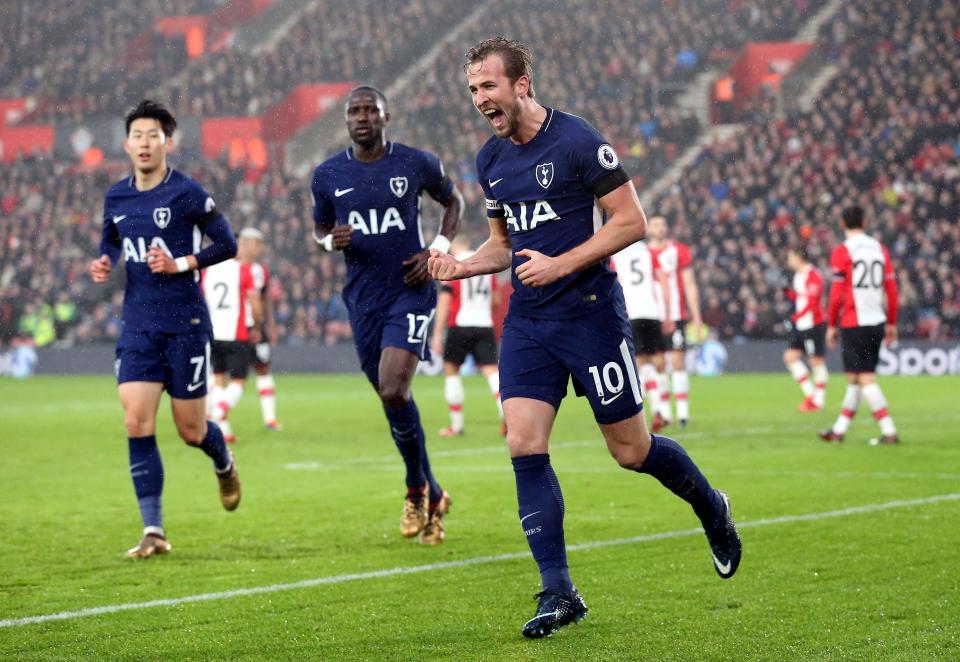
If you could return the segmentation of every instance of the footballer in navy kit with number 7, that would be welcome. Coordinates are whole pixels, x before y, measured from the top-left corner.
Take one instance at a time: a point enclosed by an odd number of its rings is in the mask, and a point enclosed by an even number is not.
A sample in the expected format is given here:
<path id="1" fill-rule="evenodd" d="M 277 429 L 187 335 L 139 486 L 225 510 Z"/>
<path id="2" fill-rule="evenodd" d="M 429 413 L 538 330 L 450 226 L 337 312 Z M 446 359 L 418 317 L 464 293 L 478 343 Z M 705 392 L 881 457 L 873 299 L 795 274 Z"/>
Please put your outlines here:
<path id="1" fill-rule="evenodd" d="M 234 256 L 238 246 L 228 220 L 219 212 L 213 199 L 198 182 L 167 166 L 167 158 L 177 123 L 166 107 L 145 99 L 125 117 L 126 137 L 124 146 L 135 172 L 112 186 L 105 196 L 100 257 L 90 262 L 90 275 L 96 284 L 106 283 L 116 262 L 122 261 L 127 275 L 122 317 L 123 327 L 116 349 L 116 373 L 127 433 L 131 473 L 144 525 L 142 541 L 126 553 L 129 558 L 145 558 L 172 550 L 163 526 L 161 500 L 165 474 L 156 440 L 156 418 L 162 391 L 169 392 L 174 422 L 183 441 L 212 457 L 224 509 L 235 510 L 240 502 L 240 484 L 235 464 L 217 424 L 206 421 L 207 378 L 212 330 L 209 315 L 200 286 L 200 270 Z M 201 247 L 204 235 L 211 245 Z"/>

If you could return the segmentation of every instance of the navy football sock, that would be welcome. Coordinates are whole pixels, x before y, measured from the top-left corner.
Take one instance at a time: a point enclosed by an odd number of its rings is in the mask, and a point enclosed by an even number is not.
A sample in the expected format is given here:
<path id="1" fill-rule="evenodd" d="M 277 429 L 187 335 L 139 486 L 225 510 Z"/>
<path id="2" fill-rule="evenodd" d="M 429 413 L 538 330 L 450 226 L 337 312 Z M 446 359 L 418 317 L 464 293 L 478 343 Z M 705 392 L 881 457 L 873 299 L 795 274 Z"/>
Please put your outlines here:
<path id="1" fill-rule="evenodd" d="M 709 482 L 686 452 L 675 440 L 659 435 L 651 435 L 651 446 L 647 457 L 642 466 L 637 471 L 654 477 L 675 494 L 689 503 L 705 528 L 711 528 L 716 522 L 717 515 L 723 503 Z"/>
<path id="2" fill-rule="evenodd" d="M 543 589 L 568 593 L 572 590 L 572 583 L 569 576 L 563 531 L 564 501 L 558 480 L 551 466 L 548 453 L 512 458 L 516 482 L 520 521 L 533 556 L 539 567 Z"/>
<path id="3" fill-rule="evenodd" d="M 222 432 L 219 426 L 213 421 L 207 421 L 207 433 L 200 445 L 199 448 L 212 459 L 215 469 L 220 472 L 224 471 L 229 468 L 232 462 L 232 456 L 228 449 Z"/>
<path id="4" fill-rule="evenodd" d="M 422 431 L 419 414 L 416 406 L 412 400 L 399 408 L 383 408 L 390 426 L 392 436 L 406 466 L 406 484 L 409 489 L 423 486 L 426 482 L 420 438 Z"/>
<path id="5" fill-rule="evenodd" d="M 428 485 L 429 497 L 429 501 L 433 504 L 438 503 L 442 496 L 442 489 L 433 475 L 426 447 L 426 436 L 422 425 L 420 422 L 419 411 L 414 400 L 411 398 L 410 404 L 415 411 L 418 423 L 418 441 L 421 452 L 421 460 L 423 472 Z"/>
<path id="6" fill-rule="evenodd" d="M 162 529 L 162 510 L 161 501 L 164 476 L 163 467 L 155 435 L 128 438 L 129 458 L 129 465 L 132 479 L 143 521 L 145 527 L 157 527 Z"/>

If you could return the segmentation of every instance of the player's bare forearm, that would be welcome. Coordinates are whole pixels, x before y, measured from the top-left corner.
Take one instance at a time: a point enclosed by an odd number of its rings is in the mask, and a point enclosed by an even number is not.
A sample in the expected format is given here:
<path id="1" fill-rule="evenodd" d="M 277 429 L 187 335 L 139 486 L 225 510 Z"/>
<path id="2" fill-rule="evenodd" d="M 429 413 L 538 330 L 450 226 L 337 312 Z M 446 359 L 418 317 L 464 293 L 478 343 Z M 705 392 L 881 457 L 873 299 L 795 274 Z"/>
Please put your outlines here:
<path id="1" fill-rule="evenodd" d="M 265 324 L 268 328 L 275 327 L 275 318 L 274 303 L 272 297 L 267 293 L 262 294 L 263 319 Z"/>
<path id="2" fill-rule="evenodd" d="M 471 257 L 463 261 L 457 260 L 452 256 L 434 249 L 430 250 L 431 256 L 428 262 L 428 269 L 435 280 L 457 280 L 474 276 L 497 273 L 510 267 L 512 259 L 512 249 L 505 219 L 501 217 L 489 220 L 491 232 L 490 236 Z"/>
<path id="3" fill-rule="evenodd" d="M 627 182 L 597 201 L 609 216 L 608 220 L 590 239 L 560 256 L 564 276 L 579 271 L 604 260 L 626 247 L 644 238 L 646 231 L 646 218 L 632 182 Z"/>
<path id="4" fill-rule="evenodd" d="M 343 250 L 349 247 L 351 238 L 352 230 L 351 226 L 347 225 L 319 225 L 314 229 L 313 236 L 315 242 L 321 246 L 325 252 L 330 252 L 336 250 Z"/>
<path id="5" fill-rule="evenodd" d="M 179 273 L 185 271 L 191 271 L 199 268 L 199 262 L 196 256 L 192 254 L 175 259 L 158 247 L 152 247 L 147 254 L 147 259 L 149 267 L 152 273 L 173 274 Z"/>
<path id="6" fill-rule="evenodd" d="M 262 298 L 259 292 L 250 292 L 248 295 L 248 299 L 250 306 L 254 325 L 258 330 L 263 321 L 263 305 Z"/>
<path id="7" fill-rule="evenodd" d="M 700 325 L 701 315 L 699 291 L 692 268 L 685 268 L 682 272 L 683 283 L 688 306 L 692 320 L 696 325 Z"/>
<path id="8" fill-rule="evenodd" d="M 475 254 L 465 261 L 472 276 L 498 273 L 510 267 L 512 260 L 512 247 L 507 233 L 504 229 L 503 235 L 493 234 L 478 248 Z"/>
<path id="9" fill-rule="evenodd" d="M 432 337 L 431 342 L 431 350 L 437 354 L 441 354 L 443 339 L 443 334 L 447 326 L 451 299 L 451 294 L 446 291 L 441 291 L 438 298 Z"/>
<path id="10" fill-rule="evenodd" d="M 102 284 L 107 282 L 112 271 L 112 261 L 108 255 L 104 254 L 90 263 L 90 272 L 93 282 L 97 284 Z"/>
<path id="11" fill-rule="evenodd" d="M 435 330 L 444 328 L 446 326 L 450 307 L 451 295 L 449 292 L 444 291 L 439 294 L 436 310 L 434 326 Z"/>
<path id="12" fill-rule="evenodd" d="M 262 296 L 263 302 L 264 320 L 266 329 L 266 341 L 272 344 L 276 344 L 277 338 L 277 330 L 273 299 L 267 293 Z"/>
<path id="13" fill-rule="evenodd" d="M 464 207 L 464 201 L 462 195 L 454 185 L 450 199 L 444 207 L 444 211 L 441 221 L 440 234 L 450 240 L 454 238 L 459 230 L 459 227 Z"/>
<path id="14" fill-rule="evenodd" d="M 840 316 L 841 296 L 840 285 L 835 282 L 831 287 L 828 302 L 828 312 L 827 310 L 828 324 L 831 327 L 836 327 L 838 323 Z"/>

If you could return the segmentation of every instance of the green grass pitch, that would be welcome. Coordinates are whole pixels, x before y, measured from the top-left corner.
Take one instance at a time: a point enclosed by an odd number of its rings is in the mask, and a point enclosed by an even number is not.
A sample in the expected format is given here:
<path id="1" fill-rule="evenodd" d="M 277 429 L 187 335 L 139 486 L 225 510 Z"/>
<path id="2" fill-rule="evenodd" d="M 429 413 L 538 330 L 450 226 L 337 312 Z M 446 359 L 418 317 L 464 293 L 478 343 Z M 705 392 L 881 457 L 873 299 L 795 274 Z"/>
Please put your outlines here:
<path id="1" fill-rule="evenodd" d="M 842 394 L 841 375 L 831 381 L 826 413 L 798 414 L 799 391 L 786 374 L 692 380 L 692 423 L 686 431 L 671 429 L 716 485 L 729 492 L 744 542 L 744 559 L 736 578 L 726 582 L 715 576 L 704 536 L 682 533 L 697 526 L 691 510 L 649 477 L 621 470 L 609 459 L 585 402 L 568 396 L 554 429 L 552 459 L 565 493 L 567 540 L 572 574 L 590 606 L 589 618 L 547 640 L 525 641 L 518 632 L 535 607 L 538 576 L 517 521 L 513 476 L 485 382 L 467 379 L 467 436 L 440 440 L 435 431 L 447 424 L 441 378 L 418 377 L 414 384 L 437 474 L 454 499 L 445 544 L 429 549 L 398 535 L 403 492 L 402 466 L 373 393 L 360 376 L 278 376 L 279 434 L 263 430 L 253 384 L 231 420 L 240 439 L 235 448 L 244 489 L 243 503 L 234 514 L 221 510 L 209 459 L 175 439 L 167 400 L 163 400 L 158 434 L 166 470 L 165 522 L 174 550 L 166 557 L 131 563 L 121 554 L 138 540 L 141 526 L 128 471 L 121 411 L 111 378 L 45 378 L 0 384 L 0 659 L 113 659 L 790 660 L 960 659 L 960 381 L 956 378 L 889 378 L 881 381 L 904 443 L 897 447 L 867 447 L 877 428 L 864 407 L 842 446 L 822 444 L 813 433 L 831 422 Z M 291 583 L 318 578 L 334 580 L 286 589 L 94 614 L 81 610 Z M 80 616 L 31 624 L 10 624 L 12 620 L 67 611 Z M 419 567 L 420 572 L 361 573 Z"/>

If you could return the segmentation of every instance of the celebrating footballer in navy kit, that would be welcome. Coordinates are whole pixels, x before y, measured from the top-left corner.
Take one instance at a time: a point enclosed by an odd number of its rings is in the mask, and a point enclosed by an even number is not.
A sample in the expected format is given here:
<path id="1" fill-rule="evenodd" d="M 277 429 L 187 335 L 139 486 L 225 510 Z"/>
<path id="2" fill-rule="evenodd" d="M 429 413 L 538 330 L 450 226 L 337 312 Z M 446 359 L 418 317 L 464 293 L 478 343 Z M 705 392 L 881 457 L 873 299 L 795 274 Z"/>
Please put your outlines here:
<path id="1" fill-rule="evenodd" d="M 507 426 L 507 439 L 515 474 L 521 526 L 542 575 L 537 614 L 522 627 L 523 636 L 537 639 L 586 616 L 587 606 L 570 579 L 565 552 L 562 493 L 548 454 L 548 437 L 571 376 L 577 394 L 587 397 L 610 452 L 622 467 L 651 475 L 691 505 L 705 529 L 717 571 L 724 579 L 735 574 L 742 551 L 726 495 L 714 489 L 676 441 L 647 432 L 630 328 L 621 287 L 608 265 L 610 256 L 644 236 L 646 221 L 634 188 L 611 145 L 585 120 L 539 104 L 534 97 L 531 54 L 523 44 L 500 37 L 481 42 L 467 53 L 465 71 L 475 107 L 486 117 L 495 134 L 477 155 L 478 178 L 486 195 L 491 237 L 470 257 L 460 262 L 444 252 L 432 250 L 428 268 L 436 280 L 460 279 L 511 268 L 514 290 L 502 337 L 500 367 L 502 400 Z"/>
<path id="2" fill-rule="evenodd" d="M 347 281 L 343 291 L 356 346 L 363 371 L 380 396 L 394 441 L 405 463 L 407 492 L 401 523 L 401 534 L 406 537 L 419 536 L 420 543 L 435 544 L 444 541 L 444 517 L 450 505 L 450 495 L 439 486 L 431 471 L 425 444 L 425 435 L 410 387 L 419 361 L 429 358 L 428 333 L 437 301 L 437 289 L 427 270 L 427 253 L 421 226 L 421 196 L 424 192 L 444 207 L 440 230 L 430 247 L 446 253 L 457 230 L 462 208 L 462 198 L 434 155 L 385 139 L 384 129 L 390 117 L 385 96 L 374 87 L 357 87 L 347 96 L 346 121 L 353 145 L 315 168 L 311 189 L 314 199 L 314 238 L 325 251 L 343 250 L 347 266 Z"/>
<path id="3" fill-rule="evenodd" d="M 234 510 L 240 501 L 240 485 L 233 459 L 218 425 L 205 421 L 205 401 L 212 331 L 210 318 L 200 286 L 200 269 L 233 257 L 238 245 L 228 222 L 217 209 L 212 197 L 194 180 L 168 167 L 167 159 L 176 125 L 174 117 L 160 104 L 145 100 L 126 116 L 125 150 L 134 165 L 134 174 L 113 185 L 106 194 L 100 256 L 89 265 L 94 283 L 106 283 L 116 262 L 122 259 L 127 273 L 123 310 L 123 328 L 116 350 L 116 370 L 128 437 L 130 469 L 144 524 L 144 534 L 139 544 L 127 552 L 128 558 L 143 558 L 171 551 L 162 522 L 161 500 L 164 472 L 155 436 L 157 411 L 163 389 L 171 396 L 173 416 L 179 435 L 189 445 L 198 447 L 212 458 L 219 484 L 221 503 L 226 510 Z M 212 242 L 201 250 L 203 234 Z"/>

